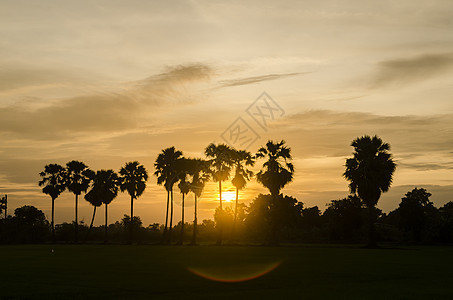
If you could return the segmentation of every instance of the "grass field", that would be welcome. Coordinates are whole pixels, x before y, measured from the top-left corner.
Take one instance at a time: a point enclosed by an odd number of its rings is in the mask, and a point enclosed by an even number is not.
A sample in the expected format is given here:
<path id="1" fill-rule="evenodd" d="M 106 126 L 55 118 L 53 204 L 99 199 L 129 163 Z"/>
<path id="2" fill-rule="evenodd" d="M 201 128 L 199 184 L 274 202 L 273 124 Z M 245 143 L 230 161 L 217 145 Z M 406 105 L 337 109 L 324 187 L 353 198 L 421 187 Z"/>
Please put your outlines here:
<path id="1" fill-rule="evenodd" d="M 61 299 L 255 299 L 261 298 L 270 299 L 453 299 L 453 247 L 410 247 L 398 249 L 363 249 L 351 246 L 317 246 L 311 245 L 295 247 L 230 247 L 200 246 L 196 247 L 103 245 L 26 245 L 24 246 L 0 246 L 1 263 L 0 298 Z M 255 279 L 235 282 L 221 282 L 207 279 L 194 273 L 225 280 L 238 280 L 259 275 L 272 267 L 276 268 Z"/>

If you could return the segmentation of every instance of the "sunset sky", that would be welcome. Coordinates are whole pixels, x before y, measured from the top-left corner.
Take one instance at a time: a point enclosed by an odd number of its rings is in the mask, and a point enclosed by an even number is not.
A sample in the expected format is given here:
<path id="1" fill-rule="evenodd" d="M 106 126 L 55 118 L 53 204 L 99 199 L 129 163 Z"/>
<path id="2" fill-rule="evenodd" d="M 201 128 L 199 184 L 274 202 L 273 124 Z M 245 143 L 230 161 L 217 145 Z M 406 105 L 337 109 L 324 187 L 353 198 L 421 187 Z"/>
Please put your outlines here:
<path id="1" fill-rule="evenodd" d="M 202 157 L 204 149 L 211 142 L 224 142 L 221 134 L 240 116 L 260 137 L 246 149 L 254 152 L 268 140 L 285 140 L 292 150 L 296 172 L 294 180 L 282 192 L 295 197 L 307 207 L 316 205 L 323 211 L 327 202 L 348 196 L 348 184 L 342 177 L 345 159 L 352 154 L 351 142 L 356 136 L 377 134 L 392 146 L 392 152 L 398 165 L 392 189 L 380 199 L 378 207 L 387 212 L 396 208 L 405 193 L 415 187 L 424 187 L 433 194 L 432 200 L 437 207 L 453 199 L 453 3 L 449 1 L 235 1 L 37 1 L 3 0 L 0 4 L 0 195 L 8 193 L 9 213 L 21 205 L 35 205 L 49 216 L 52 200 L 38 188 L 39 173 L 47 163 L 65 164 L 72 159 L 83 161 L 92 169 L 120 169 L 127 161 L 139 160 L 152 175 L 154 161 L 160 150 L 173 145 L 188 157 Z M 165 221 L 165 188 L 157 185 L 155 176 L 150 176 L 146 193 L 136 201 L 135 210 L 145 225 Z M 285 111 L 262 128 L 245 112 L 264 91 Z M 73 217 L 74 196 L 66 191 L 56 201 L 56 222 L 71 221 Z M 211 218 L 217 203 L 217 185 L 209 184 L 200 201 L 200 219 Z M 110 221 L 114 222 L 129 212 L 129 197 L 121 193 L 110 205 Z M 241 195 L 246 203 L 265 190 L 252 180 Z M 92 207 L 84 199 L 80 203 L 79 220 L 90 221 Z M 186 221 L 192 220 L 193 198 L 189 196 Z M 180 207 L 176 205 L 175 220 L 180 219 Z M 104 217 L 99 213 L 96 223 L 101 224 Z M 180 196 L 176 191 L 175 198 L 178 205 Z M 227 183 L 224 190 L 234 190 Z"/>

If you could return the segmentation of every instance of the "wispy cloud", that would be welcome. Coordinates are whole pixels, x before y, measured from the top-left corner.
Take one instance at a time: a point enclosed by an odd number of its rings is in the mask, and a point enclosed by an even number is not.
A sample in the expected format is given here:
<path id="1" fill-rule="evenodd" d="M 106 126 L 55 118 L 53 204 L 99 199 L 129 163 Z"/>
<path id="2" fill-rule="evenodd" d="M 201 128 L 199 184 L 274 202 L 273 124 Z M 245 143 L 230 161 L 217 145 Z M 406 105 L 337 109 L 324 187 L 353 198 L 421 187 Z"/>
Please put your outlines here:
<path id="1" fill-rule="evenodd" d="M 266 81 L 281 79 L 283 78 L 295 76 L 303 74 L 307 74 L 311 72 L 298 72 L 296 73 L 292 73 L 274 74 L 270 74 L 258 76 L 249 77 L 236 79 L 219 81 L 222 86 L 223 87 L 238 86 L 252 84 L 261 82 Z"/>
<path id="2" fill-rule="evenodd" d="M 154 110 L 161 106 L 175 101 L 182 102 L 188 102 L 193 101 L 189 83 L 209 80 L 212 69 L 206 65 L 196 64 L 168 68 L 165 72 L 150 77 L 133 83 L 123 90 L 116 92 L 100 92 L 96 94 L 74 97 L 53 102 L 48 105 L 35 109 L 29 108 L 25 102 L 0 108 L 0 133 L 10 133 L 32 139 L 56 139 L 86 132 L 116 131 L 135 128 L 141 122 L 143 117 L 152 109 Z"/>
<path id="3" fill-rule="evenodd" d="M 411 58 L 402 58 L 383 61 L 378 64 L 376 72 L 371 79 L 371 87 L 374 88 L 385 86 L 410 83 L 430 78 L 441 74 L 446 71 L 453 69 L 453 53 L 441 53 L 439 54 L 427 54 Z"/>

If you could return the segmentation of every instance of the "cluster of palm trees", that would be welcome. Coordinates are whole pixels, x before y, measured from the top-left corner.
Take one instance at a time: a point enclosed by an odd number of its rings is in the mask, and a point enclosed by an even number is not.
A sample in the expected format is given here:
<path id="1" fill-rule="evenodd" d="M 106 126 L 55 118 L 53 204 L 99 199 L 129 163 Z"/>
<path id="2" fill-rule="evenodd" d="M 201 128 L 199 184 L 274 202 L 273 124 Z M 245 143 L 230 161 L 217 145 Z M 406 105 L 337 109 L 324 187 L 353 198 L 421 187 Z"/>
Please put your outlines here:
<path id="1" fill-rule="evenodd" d="M 269 190 L 274 203 L 278 201 L 282 188 L 293 180 L 294 170 L 290 149 L 283 140 L 279 142 L 269 141 L 254 154 L 244 150 L 238 150 L 224 144 L 209 144 L 205 149 L 205 158 L 186 158 L 181 151 L 171 147 L 162 150 L 155 160 L 154 166 L 158 184 L 164 186 L 167 195 L 165 223 L 161 243 L 172 243 L 173 213 L 173 189 L 176 184 L 182 196 L 182 207 L 181 230 L 178 245 L 183 243 L 185 216 L 185 196 L 190 192 L 194 193 L 195 202 L 193 234 L 191 244 L 197 244 L 197 220 L 198 200 L 207 182 L 211 180 L 218 182 L 219 194 L 219 212 L 223 213 L 222 200 L 222 183 L 232 178 L 231 183 L 236 187 L 236 195 L 233 230 L 237 221 L 239 193 L 254 175 L 250 169 L 258 159 L 265 159 L 261 169 L 256 175 L 256 180 Z M 131 222 L 134 218 L 133 203 L 145 190 L 148 177 L 146 169 L 136 161 L 126 163 L 117 174 L 112 170 L 91 171 L 84 163 L 77 161 L 70 161 L 63 167 L 57 164 L 46 165 L 44 171 L 40 173 L 42 179 L 39 183 L 44 193 L 50 195 L 52 200 L 52 213 L 51 217 L 52 239 L 55 240 L 54 217 L 54 200 L 66 189 L 75 195 L 75 242 L 78 240 L 77 222 L 78 196 L 85 192 L 85 199 L 94 206 L 89 233 L 92 228 L 97 207 L 105 204 L 105 238 L 107 242 L 107 228 L 108 206 L 118 194 L 118 191 L 127 192 L 131 198 Z M 346 160 L 346 170 L 343 175 L 350 183 L 350 193 L 358 195 L 370 213 L 370 244 L 374 243 L 373 225 L 374 221 L 373 212 L 382 192 L 388 192 L 396 166 L 389 152 L 390 146 L 378 137 L 363 136 L 354 140 L 351 145 L 354 149 L 353 157 Z M 218 222 L 218 245 L 222 244 L 223 234 L 223 224 Z M 277 224 L 271 225 L 271 239 L 277 240 Z M 133 242 L 133 227 L 131 223 L 129 235 L 129 242 Z"/>
<path id="2" fill-rule="evenodd" d="M 133 217 L 133 201 L 139 197 L 145 189 L 148 177 L 146 169 L 136 161 L 127 163 L 120 169 L 119 174 L 112 170 L 100 170 L 95 172 L 90 169 L 82 162 L 76 160 L 67 163 L 65 168 L 58 164 L 50 164 L 45 166 L 44 170 L 39 174 L 42 178 L 39 182 L 39 186 L 43 186 L 43 193 L 48 194 L 52 200 L 51 225 L 52 237 L 52 241 L 55 242 L 54 209 L 54 202 L 66 189 L 75 195 L 75 234 L 74 241 L 78 243 L 78 197 L 85 191 L 85 199 L 93 205 L 94 209 L 89 231 L 90 232 L 93 225 L 97 207 L 105 204 L 105 241 L 107 241 L 107 237 L 108 205 L 118 196 L 118 190 L 127 191 L 131 198 L 131 220 Z M 132 242 L 132 230 L 133 226 L 130 226 L 130 239 Z"/>
<path id="3" fill-rule="evenodd" d="M 194 193 L 195 204 L 193 234 L 191 244 L 197 244 L 197 221 L 198 199 L 201 195 L 206 184 L 211 179 L 219 184 L 219 211 L 223 212 L 222 195 L 222 183 L 232 177 L 231 183 L 236 187 L 236 198 L 233 231 L 237 219 L 239 200 L 239 191 L 243 189 L 254 174 L 250 169 L 258 158 L 267 158 L 262 170 L 257 175 L 257 180 L 264 186 L 268 188 L 272 195 L 278 195 L 282 187 L 292 180 L 294 169 L 291 162 L 290 148 L 286 146 L 284 141 L 276 142 L 269 141 L 265 147 L 260 148 L 255 155 L 245 150 L 237 150 L 225 144 L 209 144 L 205 150 L 205 158 L 185 158 L 182 152 L 171 147 L 165 149 L 158 155 L 154 164 L 157 183 L 165 187 L 167 193 L 166 216 L 161 243 L 171 243 L 172 239 L 173 217 L 173 189 L 176 184 L 182 197 L 182 215 L 180 236 L 178 244 L 183 244 L 185 216 L 185 196 L 190 192 Z M 78 197 L 85 191 L 85 199 L 93 205 L 93 215 L 88 233 L 91 231 L 96 213 L 96 208 L 105 205 L 105 238 L 107 242 L 107 234 L 108 206 L 118 194 L 119 190 L 128 192 L 131 198 L 131 220 L 133 220 L 133 203 L 145 190 L 148 177 L 146 169 L 137 162 L 128 162 L 117 174 L 112 170 L 100 170 L 96 172 L 89 169 L 84 163 L 77 161 L 71 161 L 64 167 L 57 164 L 46 165 L 44 171 L 40 173 L 42 179 L 38 184 L 43 187 L 43 192 L 51 196 L 52 204 L 51 224 L 52 230 L 52 239 L 55 240 L 54 214 L 54 203 L 56 198 L 67 189 L 75 195 L 75 242 L 78 242 Z M 222 244 L 223 234 L 223 226 L 219 222 L 217 244 Z M 132 226 L 130 226 L 129 238 L 131 243 L 133 239 Z"/>

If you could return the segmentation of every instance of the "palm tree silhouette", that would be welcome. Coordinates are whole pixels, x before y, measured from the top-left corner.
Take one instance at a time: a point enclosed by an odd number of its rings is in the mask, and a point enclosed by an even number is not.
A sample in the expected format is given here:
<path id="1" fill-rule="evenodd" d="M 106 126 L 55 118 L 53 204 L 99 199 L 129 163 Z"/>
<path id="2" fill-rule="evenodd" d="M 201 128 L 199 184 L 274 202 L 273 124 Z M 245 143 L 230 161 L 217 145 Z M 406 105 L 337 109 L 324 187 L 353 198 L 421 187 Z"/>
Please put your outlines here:
<path id="1" fill-rule="evenodd" d="M 350 144 L 354 148 L 353 157 L 346 160 L 346 169 L 343 175 L 350 183 L 349 186 L 351 192 L 358 195 L 368 209 L 369 217 L 369 247 L 376 246 L 374 231 L 375 212 L 375 207 L 382 193 L 388 191 L 391 185 L 393 176 L 396 166 L 389 151 L 391 146 L 387 143 L 385 143 L 377 136 L 371 137 L 366 135 L 356 139 Z"/>
<path id="2" fill-rule="evenodd" d="M 182 204 L 181 221 L 181 225 L 180 238 L 177 244 L 182 246 L 184 239 L 184 226 L 185 218 L 184 220 L 185 214 L 185 195 L 187 195 L 190 191 L 190 184 L 187 180 L 189 173 L 190 160 L 186 159 L 187 158 L 182 158 L 179 162 L 177 167 L 179 176 L 179 182 L 178 187 L 181 193 L 182 197 Z"/>
<path id="3" fill-rule="evenodd" d="M 197 245 L 197 228 L 198 220 L 197 216 L 198 206 L 198 199 L 201 195 L 206 183 L 210 178 L 211 173 L 210 166 L 210 162 L 200 159 L 188 159 L 188 172 L 192 177 L 189 187 L 191 192 L 193 192 L 195 197 L 194 218 L 193 234 L 192 238 L 191 245 Z"/>
<path id="4" fill-rule="evenodd" d="M 73 161 L 66 163 L 66 185 L 69 191 L 75 195 L 75 231 L 74 242 L 77 243 L 78 241 L 78 197 L 82 192 L 86 192 L 89 187 L 91 180 L 89 176 L 91 171 L 83 162 L 73 160 Z"/>
<path id="5" fill-rule="evenodd" d="M 127 191 L 131 198 L 131 221 L 129 231 L 129 242 L 132 243 L 133 241 L 133 216 L 133 204 L 134 200 L 141 196 L 144 191 L 146 187 L 146 183 L 148 176 L 146 169 L 136 161 L 132 162 L 128 162 L 119 172 L 120 176 L 120 189 L 122 192 Z"/>
<path id="6" fill-rule="evenodd" d="M 212 177 L 214 181 L 219 183 L 219 203 L 220 213 L 223 210 L 222 205 L 222 182 L 228 179 L 230 174 L 232 163 L 232 157 L 231 159 L 232 150 L 228 145 L 222 144 L 216 145 L 212 143 L 206 147 L 205 151 L 205 155 L 211 160 L 209 160 L 212 170 L 211 168 Z M 222 226 L 219 226 L 219 236 L 217 241 L 217 245 L 221 245 L 222 243 L 223 230 Z"/>
<path id="7" fill-rule="evenodd" d="M 100 204 L 105 204 L 105 234 L 104 241 L 107 242 L 108 240 L 108 206 L 118 194 L 118 188 L 119 178 L 117 174 L 112 170 L 101 170 L 96 172 L 91 190 L 85 195 L 85 199 L 94 205 L 93 217 L 90 228 L 92 227 L 97 206 L 100 206 Z"/>
<path id="8" fill-rule="evenodd" d="M 101 194 L 96 190 L 91 189 L 85 196 L 84 198 L 92 205 L 93 205 L 93 213 L 89 229 L 85 238 L 85 240 L 87 240 L 89 236 L 92 229 L 95 217 L 97 207 L 99 207 L 102 205 L 102 201 Z M 96 175 L 95 171 L 94 173 L 92 170 L 90 175 L 91 181 L 94 181 Z"/>
<path id="9" fill-rule="evenodd" d="M 55 244 L 55 237 L 54 214 L 54 202 L 57 197 L 64 191 L 66 187 L 65 174 L 65 169 L 61 165 L 57 164 L 48 164 L 43 171 L 39 175 L 43 178 L 39 182 L 39 186 L 44 186 L 42 190 L 44 193 L 50 195 L 52 200 L 51 219 L 52 241 Z"/>
<path id="10" fill-rule="evenodd" d="M 268 158 L 263 164 L 263 170 L 259 171 L 256 176 L 259 183 L 260 183 L 270 191 L 272 201 L 271 206 L 273 214 L 277 213 L 276 208 L 281 189 L 287 184 L 292 181 L 294 172 L 294 166 L 290 161 L 292 160 L 291 153 L 291 149 L 285 145 L 285 141 L 276 142 L 270 141 L 266 142 L 266 147 L 261 147 L 256 154 L 256 158 Z M 272 222 L 270 230 L 270 237 L 269 241 L 272 246 L 278 244 L 278 234 L 277 236 L 278 228 L 278 222 Z"/>
<path id="11" fill-rule="evenodd" d="M 267 158 L 267 161 L 263 165 L 263 170 L 259 171 L 256 176 L 258 182 L 268 189 L 274 198 L 280 194 L 280 190 L 288 183 L 292 181 L 294 172 L 294 168 L 293 164 L 289 162 L 292 159 L 291 154 L 291 149 L 285 145 L 285 141 L 283 140 L 277 143 L 270 141 L 266 142 L 266 147 L 261 147 L 256 154 L 256 158 Z"/>
<path id="12" fill-rule="evenodd" d="M 165 149 L 160 153 L 156 159 L 154 166 L 156 170 L 154 174 L 157 176 L 157 183 L 160 185 L 164 184 L 167 193 L 166 219 L 165 224 L 164 231 L 161 242 L 171 243 L 172 217 L 173 219 L 173 185 L 179 180 L 177 168 L 178 162 L 182 157 L 182 152 L 175 149 L 175 147 L 170 147 Z M 170 227 L 168 230 L 168 214 L 169 208 L 170 198 L 171 197 Z M 168 232 L 168 238 L 167 235 L 167 230 Z"/>
<path id="13" fill-rule="evenodd" d="M 232 149 L 232 161 L 235 168 L 235 175 L 232 180 L 232 184 L 236 187 L 236 199 L 235 204 L 234 219 L 232 231 L 232 235 L 234 238 L 235 226 L 236 228 L 238 210 L 239 190 L 243 189 L 246 185 L 247 181 L 253 176 L 253 172 L 248 169 L 247 170 L 247 166 L 254 166 L 255 162 L 253 157 L 250 152 L 243 150 L 238 150 Z"/>

